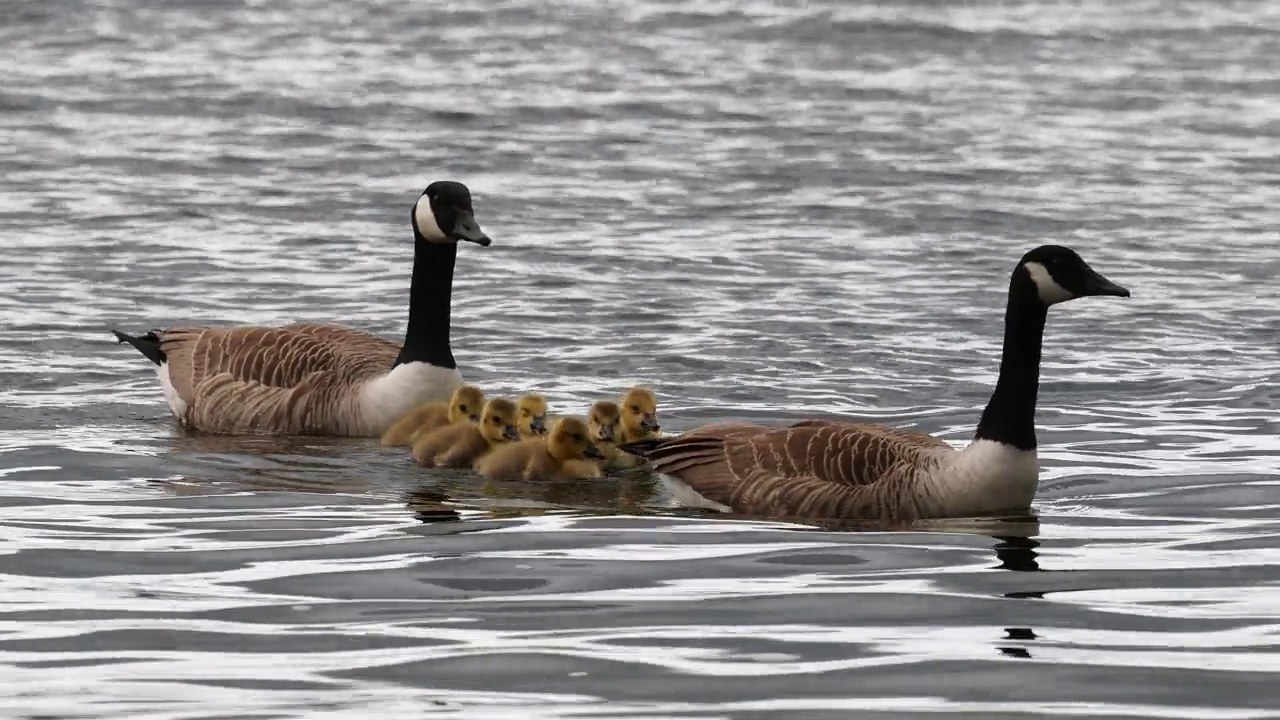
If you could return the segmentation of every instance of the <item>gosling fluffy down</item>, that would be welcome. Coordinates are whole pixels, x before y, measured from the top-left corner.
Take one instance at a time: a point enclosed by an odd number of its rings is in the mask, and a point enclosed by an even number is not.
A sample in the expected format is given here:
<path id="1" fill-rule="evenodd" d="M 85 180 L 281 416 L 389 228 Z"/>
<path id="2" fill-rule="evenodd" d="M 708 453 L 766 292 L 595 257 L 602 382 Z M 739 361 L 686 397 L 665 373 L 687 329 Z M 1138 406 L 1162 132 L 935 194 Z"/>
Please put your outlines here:
<path id="1" fill-rule="evenodd" d="M 381 445 L 386 447 L 403 446 L 411 446 L 417 438 L 442 426 L 467 422 L 478 422 L 485 400 L 483 392 L 474 386 L 466 385 L 455 390 L 449 402 L 431 402 L 423 404 L 406 413 L 388 428 L 381 438 Z"/>
<path id="2" fill-rule="evenodd" d="M 527 394 L 518 399 L 518 429 L 522 438 L 527 438 L 546 435 L 548 429 L 546 424 L 548 407 L 545 397 L 535 394 Z"/>
<path id="3" fill-rule="evenodd" d="M 412 454 L 416 462 L 423 467 L 432 467 L 436 466 L 458 468 L 470 467 L 475 461 L 493 448 L 519 439 L 516 423 L 516 404 L 505 398 L 493 398 L 486 403 L 479 423 L 466 423 L 441 427 L 419 438 L 413 446 Z"/>
<path id="4" fill-rule="evenodd" d="M 587 424 L 580 419 L 571 417 L 558 419 L 547 436 L 530 438 L 497 447 L 475 463 L 475 469 L 485 478 L 496 481 L 514 481 L 543 482 L 594 478 L 602 476 L 600 469 L 592 460 L 603 459 L 598 449 L 591 441 Z"/>
<path id="5" fill-rule="evenodd" d="M 619 444 L 657 438 L 661 437 L 655 395 L 651 390 L 641 387 L 632 387 L 621 396 L 619 404 Z M 607 469 L 628 469 L 645 465 L 645 459 L 617 448 L 607 465 Z"/>

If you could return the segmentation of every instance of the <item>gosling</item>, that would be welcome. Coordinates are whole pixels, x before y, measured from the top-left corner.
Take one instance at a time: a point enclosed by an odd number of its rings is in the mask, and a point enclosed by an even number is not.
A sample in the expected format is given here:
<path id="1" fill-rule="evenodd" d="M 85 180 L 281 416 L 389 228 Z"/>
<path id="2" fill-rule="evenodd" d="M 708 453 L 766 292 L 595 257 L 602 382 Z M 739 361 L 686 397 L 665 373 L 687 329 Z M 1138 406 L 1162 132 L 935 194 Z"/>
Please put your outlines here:
<path id="1" fill-rule="evenodd" d="M 478 460 L 474 466 L 478 473 L 492 481 L 509 481 L 546 482 L 598 478 L 603 473 L 593 460 L 603 459 L 599 449 L 590 441 L 588 424 L 577 418 L 570 417 L 557 420 L 547 436 L 531 438 L 500 446 Z"/>
<path id="2" fill-rule="evenodd" d="M 467 423 L 445 426 L 425 434 L 415 442 L 412 452 L 413 457 L 418 464 L 424 467 L 437 467 L 466 468 L 494 448 L 519 440 L 516 424 L 516 403 L 504 398 L 494 398 L 485 403 L 479 424 Z"/>
<path id="3" fill-rule="evenodd" d="M 384 433 L 381 439 L 381 445 L 386 447 L 405 446 L 412 446 L 417 438 L 442 426 L 467 422 L 478 423 L 485 400 L 483 391 L 473 386 L 465 385 L 454 390 L 449 403 L 437 401 L 425 403 L 409 411 L 394 422 Z"/>
<path id="4" fill-rule="evenodd" d="M 518 428 L 521 438 L 528 438 L 546 435 L 547 431 L 546 423 L 548 407 L 544 397 L 536 394 L 528 394 L 521 397 L 518 402 Z"/>

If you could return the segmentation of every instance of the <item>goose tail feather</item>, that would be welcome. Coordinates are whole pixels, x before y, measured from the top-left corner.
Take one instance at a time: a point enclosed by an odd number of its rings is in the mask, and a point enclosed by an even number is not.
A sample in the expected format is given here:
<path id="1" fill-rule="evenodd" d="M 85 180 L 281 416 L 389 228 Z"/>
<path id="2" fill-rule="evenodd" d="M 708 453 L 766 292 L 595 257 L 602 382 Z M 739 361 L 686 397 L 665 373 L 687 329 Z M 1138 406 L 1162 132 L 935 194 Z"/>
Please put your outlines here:
<path id="1" fill-rule="evenodd" d="M 161 365 L 168 359 L 161 347 L 161 342 L 154 330 L 139 336 L 135 336 L 113 329 L 112 331 L 119 343 L 129 343 L 145 357 L 156 365 Z"/>

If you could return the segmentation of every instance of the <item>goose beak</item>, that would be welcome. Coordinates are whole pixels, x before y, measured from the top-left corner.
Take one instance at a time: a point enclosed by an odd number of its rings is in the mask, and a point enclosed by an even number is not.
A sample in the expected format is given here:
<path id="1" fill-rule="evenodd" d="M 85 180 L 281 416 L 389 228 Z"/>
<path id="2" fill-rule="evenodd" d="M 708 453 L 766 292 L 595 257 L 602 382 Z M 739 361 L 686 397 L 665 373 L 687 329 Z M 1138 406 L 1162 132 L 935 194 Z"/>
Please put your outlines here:
<path id="1" fill-rule="evenodd" d="M 657 432 L 661 429 L 660 425 L 655 417 L 648 415 L 646 415 L 640 424 L 641 429 L 647 432 Z"/>
<path id="2" fill-rule="evenodd" d="M 546 434 L 545 415 L 533 415 L 530 424 L 530 429 L 537 435 L 542 435 Z"/>
<path id="3" fill-rule="evenodd" d="M 456 241 L 470 241 L 487 248 L 491 243 L 490 238 L 481 230 L 472 213 L 458 209 L 455 216 L 455 222 L 449 237 Z"/>
<path id="4" fill-rule="evenodd" d="M 518 428 L 514 425 L 505 425 L 503 432 L 503 437 L 507 440 L 512 441 L 516 441 L 520 439 Z"/>
<path id="5" fill-rule="evenodd" d="M 469 416 L 472 423 L 479 424 L 481 419 L 479 415 L 474 415 L 474 414 Z"/>
<path id="6" fill-rule="evenodd" d="M 1130 297 L 1130 291 L 1104 277 L 1091 268 L 1087 268 L 1087 273 L 1083 283 L 1083 296 L 1105 296 Z"/>
<path id="7" fill-rule="evenodd" d="M 605 456 L 595 444 L 588 444 L 584 451 L 584 457 L 592 459 L 603 460 Z"/>
<path id="8" fill-rule="evenodd" d="M 605 425 L 600 426 L 597 439 L 600 441 L 613 441 L 615 437 L 615 430 L 613 425 Z"/>

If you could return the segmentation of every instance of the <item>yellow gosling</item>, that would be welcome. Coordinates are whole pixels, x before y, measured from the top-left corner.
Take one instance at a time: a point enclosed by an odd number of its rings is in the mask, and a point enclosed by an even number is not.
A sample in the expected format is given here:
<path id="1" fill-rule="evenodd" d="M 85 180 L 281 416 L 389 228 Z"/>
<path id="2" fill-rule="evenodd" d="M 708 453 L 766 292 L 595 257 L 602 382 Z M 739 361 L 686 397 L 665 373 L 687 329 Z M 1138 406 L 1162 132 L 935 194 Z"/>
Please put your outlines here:
<path id="1" fill-rule="evenodd" d="M 620 442 L 625 443 L 658 436 L 661 428 L 658 419 L 655 395 L 650 389 L 639 387 L 633 387 L 623 394 L 619 404 L 621 412 L 621 433 Z"/>
<path id="2" fill-rule="evenodd" d="M 536 394 L 528 394 L 521 397 L 518 402 L 518 428 L 522 439 L 545 435 L 547 431 L 547 416 L 548 406 L 544 397 Z"/>
<path id="3" fill-rule="evenodd" d="M 464 385 L 454 391 L 449 402 L 431 402 L 420 405 L 399 418 L 386 430 L 381 439 L 381 445 L 386 447 L 403 446 L 412 446 L 415 440 L 422 435 L 445 425 L 466 422 L 478 422 L 480 413 L 484 404 L 484 393 L 474 386 Z"/>
<path id="4" fill-rule="evenodd" d="M 660 437 L 660 427 L 657 414 L 656 399 L 652 391 L 641 387 L 633 387 L 624 393 L 620 401 L 620 413 L 619 444 L 643 439 Z M 618 449 L 608 465 L 608 469 L 625 469 L 639 467 L 645 464 L 644 459 Z"/>
<path id="5" fill-rule="evenodd" d="M 599 450 L 590 440 L 588 424 L 577 418 L 569 417 L 557 420 L 547 436 L 530 438 L 497 447 L 475 463 L 475 468 L 483 477 L 495 481 L 513 481 L 544 482 L 596 478 L 601 476 L 601 470 L 592 460 L 602 459 Z"/>
<path id="6" fill-rule="evenodd" d="M 459 468 L 470 467 L 475 461 L 495 447 L 510 443 L 519 439 L 516 423 L 516 403 L 504 398 L 493 398 L 485 404 L 479 423 L 465 423 L 441 427 L 422 436 L 414 444 L 412 455 L 418 464 L 425 467 L 448 467 Z"/>
<path id="7" fill-rule="evenodd" d="M 621 413 L 617 403 L 603 400 L 592 404 L 588 414 L 589 436 L 597 446 L 603 457 L 598 463 L 602 470 L 621 469 L 635 467 L 641 464 L 640 458 L 620 451 L 617 446 L 621 431 Z"/>

